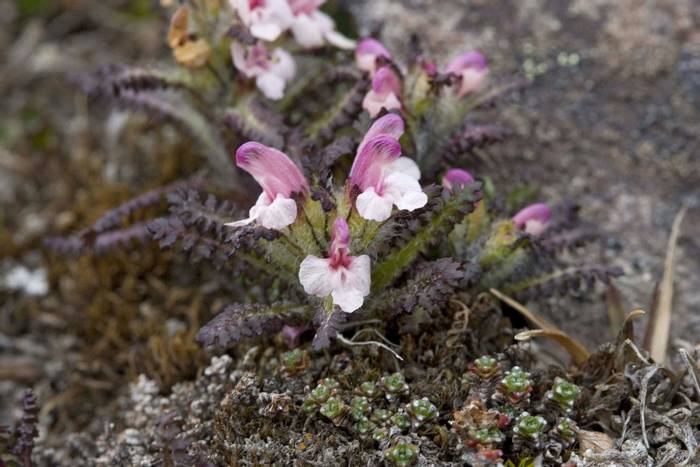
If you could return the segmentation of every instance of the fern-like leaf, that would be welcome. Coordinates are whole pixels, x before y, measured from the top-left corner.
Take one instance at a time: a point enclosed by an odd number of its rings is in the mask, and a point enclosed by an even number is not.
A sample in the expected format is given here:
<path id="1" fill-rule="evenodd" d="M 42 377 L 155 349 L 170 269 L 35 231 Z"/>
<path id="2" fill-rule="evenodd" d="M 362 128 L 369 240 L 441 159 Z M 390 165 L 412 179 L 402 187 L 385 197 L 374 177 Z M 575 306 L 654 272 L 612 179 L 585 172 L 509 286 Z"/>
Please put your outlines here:
<path id="1" fill-rule="evenodd" d="M 294 325 L 302 324 L 311 318 L 311 310 L 307 305 L 276 303 L 271 305 L 253 304 L 235 304 L 227 306 L 224 310 L 211 321 L 199 330 L 197 337 L 198 342 L 205 347 L 225 350 L 243 338 L 278 332 L 285 324 Z"/>
<path id="2" fill-rule="evenodd" d="M 455 261 L 450 258 L 442 258 L 437 260 L 421 264 L 401 288 L 390 288 L 383 292 L 373 303 L 371 307 L 384 311 L 385 319 L 389 320 L 401 313 L 411 313 L 415 307 L 419 306 L 429 313 L 443 308 L 447 301 L 453 294 L 456 289 L 466 286 L 473 281 L 479 272 L 478 266 L 469 263 L 465 264 Z"/>
<path id="3" fill-rule="evenodd" d="M 563 296 L 569 294 L 575 294 L 583 290 L 592 288 L 597 281 L 608 285 L 611 279 L 623 275 L 621 268 L 601 265 L 583 265 L 550 272 L 529 278 L 503 288 L 506 293 L 514 294 L 519 299 L 525 301 L 550 297 L 558 293 Z"/>
<path id="4" fill-rule="evenodd" d="M 404 244 L 387 256 L 374 270 L 372 276 L 372 289 L 379 292 L 389 285 L 412 264 L 414 260 L 432 244 L 440 242 L 464 217 L 468 213 L 473 211 L 475 203 L 481 199 L 480 182 L 475 182 L 454 193 L 450 193 L 448 189 L 443 189 L 440 195 L 433 197 L 425 208 L 414 212 L 413 218 L 409 220 L 409 227 L 413 233 Z"/>

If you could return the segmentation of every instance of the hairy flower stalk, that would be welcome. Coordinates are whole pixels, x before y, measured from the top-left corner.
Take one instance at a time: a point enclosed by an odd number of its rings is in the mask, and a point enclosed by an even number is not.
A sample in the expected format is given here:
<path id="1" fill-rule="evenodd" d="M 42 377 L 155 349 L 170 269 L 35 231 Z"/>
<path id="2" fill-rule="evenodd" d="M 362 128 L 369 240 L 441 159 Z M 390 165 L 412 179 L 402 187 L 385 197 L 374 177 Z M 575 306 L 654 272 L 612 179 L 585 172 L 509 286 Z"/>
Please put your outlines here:
<path id="1" fill-rule="evenodd" d="M 475 91 L 479 90 L 485 85 L 488 75 L 488 69 L 486 59 L 480 52 L 473 51 L 464 53 L 456 57 L 449 63 L 445 69 L 445 73 L 454 74 L 460 78 L 457 90 L 458 97 L 461 98 Z"/>
<path id="2" fill-rule="evenodd" d="M 237 227 L 256 222 L 264 227 L 271 229 L 281 229 L 290 225 L 295 222 L 297 215 L 297 202 L 291 197 L 295 193 L 308 193 L 309 185 L 300 170 L 292 160 L 280 151 L 256 142 L 248 142 L 239 147 L 236 153 L 236 165 L 250 174 L 263 189 L 254 206 L 250 209 L 248 218 L 227 224 L 228 226 Z"/>
<path id="3" fill-rule="evenodd" d="M 349 188 L 357 187 L 360 191 L 355 203 L 358 213 L 365 219 L 380 222 L 387 220 L 391 215 L 394 204 L 399 209 L 411 211 L 423 207 L 427 202 L 427 196 L 419 185 L 420 171 L 417 165 L 411 159 L 401 156 L 401 149 L 398 139 L 403 133 L 404 125 L 401 118 L 394 114 L 388 114 L 376 121 L 368 131 L 360 145 L 349 175 Z"/>
<path id="4" fill-rule="evenodd" d="M 364 109 L 373 117 L 377 116 L 382 109 L 391 110 L 403 108 L 400 100 L 401 90 L 401 86 L 399 78 L 394 70 L 389 66 L 383 66 L 377 70 L 372 79 L 371 87 L 364 99 L 362 104 Z"/>
<path id="5" fill-rule="evenodd" d="M 334 305 L 338 306 L 345 312 L 353 312 L 362 306 L 364 299 L 370 292 L 371 275 L 370 266 L 370 259 L 368 255 L 356 256 L 350 256 L 348 248 L 350 241 L 349 226 L 343 218 L 337 218 L 333 224 L 328 258 L 322 258 L 312 255 L 307 256 L 301 263 L 299 271 L 299 279 L 306 293 L 324 298 L 331 294 Z"/>
<path id="6" fill-rule="evenodd" d="M 519 211 L 512 219 L 517 228 L 524 230 L 527 233 L 534 236 L 539 236 L 547 229 L 551 214 L 551 210 L 548 204 L 544 203 L 537 203 L 528 206 Z"/>
<path id="7" fill-rule="evenodd" d="M 235 42 L 231 45 L 231 52 L 234 65 L 243 75 L 249 78 L 255 78 L 257 86 L 267 98 L 275 100 L 281 99 L 287 83 L 292 80 L 296 72 L 295 64 L 291 55 L 280 47 L 270 53 L 261 42 L 247 48 Z"/>

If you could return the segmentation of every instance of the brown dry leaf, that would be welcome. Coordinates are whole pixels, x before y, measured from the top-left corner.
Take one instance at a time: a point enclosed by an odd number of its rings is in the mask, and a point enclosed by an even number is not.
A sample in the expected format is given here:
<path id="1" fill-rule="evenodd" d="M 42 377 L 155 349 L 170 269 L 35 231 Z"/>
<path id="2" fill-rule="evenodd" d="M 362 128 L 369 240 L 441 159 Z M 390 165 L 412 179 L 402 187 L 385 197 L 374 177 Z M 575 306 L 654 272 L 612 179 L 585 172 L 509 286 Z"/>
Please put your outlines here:
<path id="1" fill-rule="evenodd" d="M 668 243 L 663 275 L 658 288 L 658 298 L 656 305 L 652 311 L 652 318 L 650 321 L 645 340 L 651 356 L 656 362 L 662 363 L 665 361 L 669 338 L 670 330 L 673 295 L 673 281 L 675 264 L 675 252 L 682 222 L 687 209 L 684 205 L 675 217 Z"/>
<path id="2" fill-rule="evenodd" d="M 613 440 L 605 433 L 579 429 L 578 434 L 580 445 L 580 451 L 582 455 L 590 449 L 593 453 L 602 453 L 613 448 Z"/>
<path id="3" fill-rule="evenodd" d="M 189 14 L 189 10 L 186 5 L 182 5 L 174 12 L 171 18 L 167 37 L 169 46 L 174 49 L 184 44 L 188 39 Z"/>
<path id="4" fill-rule="evenodd" d="M 188 41 L 182 45 L 174 49 L 174 56 L 178 62 L 190 68 L 197 68 L 203 66 L 207 61 L 210 55 L 211 50 L 207 42 L 201 38 L 193 41 Z"/>
<path id="5" fill-rule="evenodd" d="M 536 337 L 547 337 L 557 341 L 571 356 L 576 364 L 580 366 L 584 364 L 589 359 L 590 355 L 586 348 L 580 343 L 567 334 L 560 330 L 548 329 L 538 329 L 519 332 L 514 338 L 519 341 L 526 341 Z"/>

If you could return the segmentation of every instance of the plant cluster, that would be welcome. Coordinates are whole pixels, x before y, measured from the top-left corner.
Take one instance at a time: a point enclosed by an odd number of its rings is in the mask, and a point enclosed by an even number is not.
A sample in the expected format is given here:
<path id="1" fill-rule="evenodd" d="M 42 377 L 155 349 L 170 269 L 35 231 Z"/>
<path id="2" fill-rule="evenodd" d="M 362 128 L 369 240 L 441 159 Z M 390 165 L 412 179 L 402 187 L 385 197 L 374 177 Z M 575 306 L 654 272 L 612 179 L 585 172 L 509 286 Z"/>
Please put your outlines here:
<path id="1" fill-rule="evenodd" d="M 178 244 L 196 261 L 204 260 L 235 274 L 235 279 L 247 292 L 200 331 L 199 340 L 206 346 L 227 347 L 239 340 L 288 327 L 315 327 L 314 347 L 325 348 L 344 326 L 375 319 L 388 323 L 404 314 L 421 315 L 424 322 L 450 298 L 456 287 L 476 294 L 494 286 L 529 299 L 577 290 L 620 273 L 599 264 L 570 264 L 558 252 L 596 238 L 594 227 L 578 225 L 574 208 L 533 204 L 514 214 L 487 178 L 477 178 L 457 165 L 468 164 L 471 149 L 500 141 L 507 133 L 494 125 L 470 125 L 467 116 L 509 87 L 492 83 L 484 55 L 468 51 L 442 67 L 419 51 L 400 64 L 380 42 L 366 38 L 355 47 L 355 68 L 342 55 L 318 77 L 309 72 L 286 87 L 272 76 L 290 59 L 279 48 L 270 56 L 266 43 L 288 43 L 288 31 L 305 48 L 331 44 L 354 48 L 353 42 L 340 37 L 318 7 L 323 2 L 232 2 L 228 7 L 218 2 L 188 2 L 174 10 L 167 39 L 181 67 L 167 72 L 160 69 L 108 68 L 82 80 L 89 92 L 121 103 L 151 110 L 182 125 L 196 138 L 209 163 L 203 174 L 150 191 L 117 207 L 77 235 L 51 241 L 56 250 L 67 252 L 104 251 L 152 236 L 164 249 Z M 168 215 L 148 222 L 129 223 L 134 214 L 165 199 L 170 206 Z M 242 172 L 248 173 L 263 189 L 244 220 L 240 207 L 256 192 Z M 252 77 L 267 98 L 283 98 L 277 103 L 262 98 L 245 83 Z M 228 146 L 247 140 L 235 150 L 236 169 L 230 162 Z M 319 97 L 332 104 L 316 111 L 312 107 Z M 333 60 L 331 54 L 310 59 L 317 62 Z M 309 26 L 313 22 L 317 31 L 312 42 Z M 215 187 L 217 195 L 202 192 Z M 329 85 L 340 80 L 349 86 Z"/>

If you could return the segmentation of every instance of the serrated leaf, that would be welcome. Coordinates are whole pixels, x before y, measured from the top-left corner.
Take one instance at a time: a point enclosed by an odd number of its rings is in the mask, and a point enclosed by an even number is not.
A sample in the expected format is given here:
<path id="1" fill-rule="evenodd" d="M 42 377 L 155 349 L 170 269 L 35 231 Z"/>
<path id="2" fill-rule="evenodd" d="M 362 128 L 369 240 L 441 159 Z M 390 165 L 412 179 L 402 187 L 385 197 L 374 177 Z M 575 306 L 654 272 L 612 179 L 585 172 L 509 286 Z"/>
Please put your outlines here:
<path id="1" fill-rule="evenodd" d="M 208 348 L 216 348 L 220 350 L 225 350 L 243 338 L 259 336 L 266 333 L 273 333 L 281 330 L 284 324 L 296 325 L 301 324 L 308 320 L 311 315 L 311 309 L 307 305 L 278 303 L 270 305 L 256 304 L 235 304 L 227 306 L 224 310 L 211 321 L 201 328 L 197 335 L 197 341 L 202 345 Z"/>

